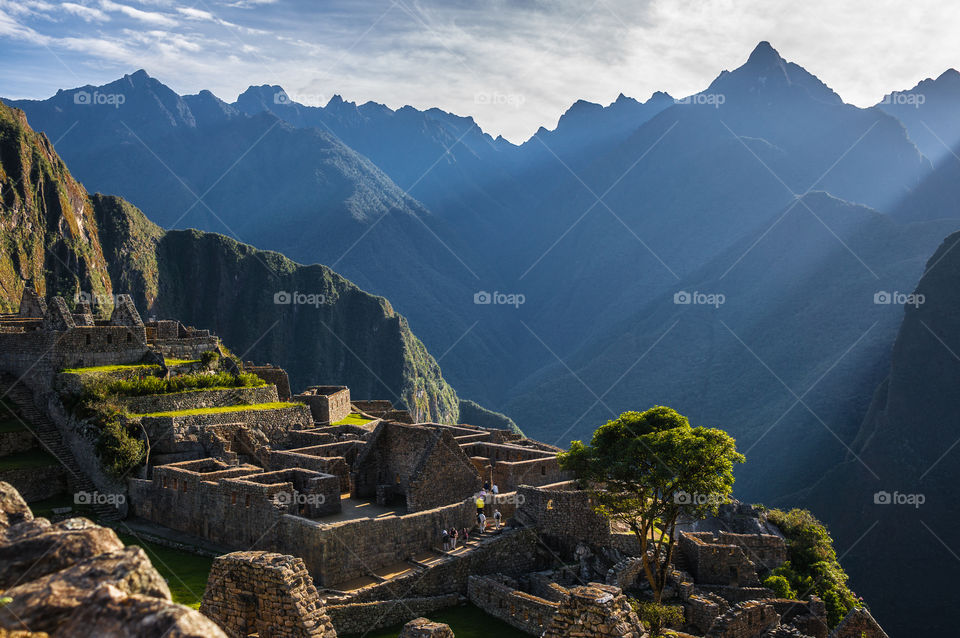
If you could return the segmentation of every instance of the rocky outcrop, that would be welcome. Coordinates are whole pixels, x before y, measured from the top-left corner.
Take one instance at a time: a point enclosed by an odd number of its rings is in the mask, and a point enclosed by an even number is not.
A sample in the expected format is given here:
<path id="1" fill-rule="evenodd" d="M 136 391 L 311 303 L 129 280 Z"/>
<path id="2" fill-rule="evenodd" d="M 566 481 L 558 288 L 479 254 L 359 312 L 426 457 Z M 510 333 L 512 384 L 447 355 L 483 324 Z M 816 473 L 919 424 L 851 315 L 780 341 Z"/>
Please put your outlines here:
<path id="1" fill-rule="evenodd" d="M 431 621 L 426 618 L 417 618 L 407 623 L 403 628 L 398 638 L 454 638 L 454 634 L 451 628 L 445 624 Z"/>
<path id="2" fill-rule="evenodd" d="M 0 482 L 0 588 L 10 601 L 0 608 L 0 636 L 15 635 L 26 628 L 33 632 L 45 632 L 54 637 L 93 636 L 161 636 L 185 638 L 226 638 L 218 628 L 194 610 L 172 603 L 169 588 L 141 548 L 122 544 L 113 530 L 98 526 L 86 519 L 76 518 L 53 524 L 43 518 L 34 518 L 19 493 L 9 484 Z"/>

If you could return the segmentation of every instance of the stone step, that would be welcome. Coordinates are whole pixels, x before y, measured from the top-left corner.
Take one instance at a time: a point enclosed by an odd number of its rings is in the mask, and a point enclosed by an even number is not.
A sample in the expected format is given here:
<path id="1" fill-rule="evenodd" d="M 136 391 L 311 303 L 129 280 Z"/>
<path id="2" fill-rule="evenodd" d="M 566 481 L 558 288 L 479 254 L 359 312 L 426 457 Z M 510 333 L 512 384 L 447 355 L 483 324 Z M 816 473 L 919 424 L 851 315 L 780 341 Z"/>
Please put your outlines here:
<path id="1" fill-rule="evenodd" d="M 14 407 L 18 415 L 25 423 L 44 449 L 58 460 L 67 470 L 67 479 L 70 489 L 75 493 L 82 491 L 92 493 L 96 491 L 96 487 L 90 478 L 85 474 L 77 463 L 69 447 L 65 445 L 55 423 L 33 403 L 33 394 L 28 388 L 9 378 L 1 378 L 0 383 L 0 395 L 5 396 Z M 117 509 L 107 504 L 91 504 L 91 508 L 98 517 L 105 520 L 120 520 Z"/>

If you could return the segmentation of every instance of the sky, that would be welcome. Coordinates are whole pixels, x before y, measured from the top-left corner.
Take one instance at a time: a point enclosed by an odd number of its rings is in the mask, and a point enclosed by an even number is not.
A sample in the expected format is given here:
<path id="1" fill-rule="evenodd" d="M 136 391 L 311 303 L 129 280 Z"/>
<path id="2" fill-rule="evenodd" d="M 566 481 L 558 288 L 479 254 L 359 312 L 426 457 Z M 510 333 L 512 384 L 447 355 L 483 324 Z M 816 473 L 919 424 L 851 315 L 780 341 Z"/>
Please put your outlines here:
<path id="1" fill-rule="evenodd" d="M 938 0 L 805 0 L 377 0 L 0 0 L 0 96 L 11 98 L 47 98 L 61 88 L 104 84 L 141 68 L 182 95 L 208 89 L 230 103 L 249 85 L 278 84 L 296 101 L 322 106 L 335 94 L 359 103 L 371 100 L 396 108 L 408 104 L 421 109 L 435 107 L 474 118 L 485 131 L 520 143 L 542 126 L 553 129 L 560 115 L 579 98 L 608 105 L 621 93 L 644 101 L 657 89 L 679 98 L 702 90 L 723 70 L 740 66 L 759 41 L 767 40 L 785 57 L 815 74 L 849 103 L 869 107 L 891 91 L 904 90 L 960 64 L 960 3 Z"/>

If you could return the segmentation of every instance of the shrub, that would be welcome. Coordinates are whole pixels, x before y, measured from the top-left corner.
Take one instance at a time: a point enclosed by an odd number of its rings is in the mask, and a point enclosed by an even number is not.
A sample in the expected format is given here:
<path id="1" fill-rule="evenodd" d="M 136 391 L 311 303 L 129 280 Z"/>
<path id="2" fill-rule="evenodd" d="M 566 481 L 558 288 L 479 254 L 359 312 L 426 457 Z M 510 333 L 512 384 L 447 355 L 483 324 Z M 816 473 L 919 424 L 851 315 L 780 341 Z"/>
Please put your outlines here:
<path id="1" fill-rule="evenodd" d="M 652 636 L 658 636 L 665 628 L 682 626 L 685 620 L 683 606 L 668 605 L 654 602 L 642 602 L 631 599 L 630 604 L 644 623 L 650 629 Z"/>
<path id="2" fill-rule="evenodd" d="M 265 385 L 264 381 L 254 374 L 242 373 L 235 375 L 224 372 L 210 374 L 199 373 L 180 375 L 168 378 L 152 377 L 146 377 L 128 380 L 113 380 L 94 390 L 102 396 L 110 395 L 129 396 L 141 396 L 172 393 L 195 390 L 218 388 L 232 388 L 255 387 Z"/>
<path id="3" fill-rule="evenodd" d="M 145 443 L 134 436 L 125 421 L 124 415 L 118 411 L 110 411 L 105 417 L 96 444 L 96 452 L 102 466 L 107 473 L 118 479 L 126 475 L 145 460 Z"/>
<path id="4" fill-rule="evenodd" d="M 796 599 L 797 594 L 791 587 L 787 577 L 780 575 L 770 575 L 763 582 L 763 586 L 771 589 L 778 598 Z"/>
<path id="5" fill-rule="evenodd" d="M 825 526 L 807 510 L 794 509 L 787 512 L 773 508 L 768 515 L 768 520 L 776 525 L 787 537 L 789 560 L 772 572 L 772 576 L 782 576 L 793 590 L 801 596 L 814 593 L 825 602 L 828 624 L 833 629 L 851 609 L 862 604 L 847 585 L 848 577 L 838 561 L 832 538 Z"/>

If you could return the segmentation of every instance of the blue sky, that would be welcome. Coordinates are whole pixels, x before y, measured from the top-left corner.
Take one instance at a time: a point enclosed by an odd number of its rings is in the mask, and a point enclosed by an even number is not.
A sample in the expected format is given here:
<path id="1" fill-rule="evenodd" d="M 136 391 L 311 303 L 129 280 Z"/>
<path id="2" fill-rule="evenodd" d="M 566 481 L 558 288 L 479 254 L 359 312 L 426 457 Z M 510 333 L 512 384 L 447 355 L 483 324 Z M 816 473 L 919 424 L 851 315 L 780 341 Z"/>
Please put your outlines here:
<path id="1" fill-rule="evenodd" d="M 105 83 L 141 67 L 182 94 L 208 89 L 229 102 L 250 84 L 280 84 L 297 101 L 323 105 L 334 93 L 358 102 L 372 100 L 392 106 L 438 107 L 475 118 L 485 130 L 520 142 L 542 125 L 552 128 L 560 114 L 578 98 L 608 104 L 621 92 L 642 100 L 658 89 L 680 97 L 703 89 L 721 70 L 739 66 L 759 40 L 769 40 L 783 56 L 811 70 L 849 102 L 863 106 L 875 103 L 888 91 L 907 89 L 960 63 L 960 3 L 925 0 L 898 1 L 774 0 L 382 0 L 69 0 L 0 0 L 0 95 L 10 98 L 46 98 L 62 88 Z"/>

